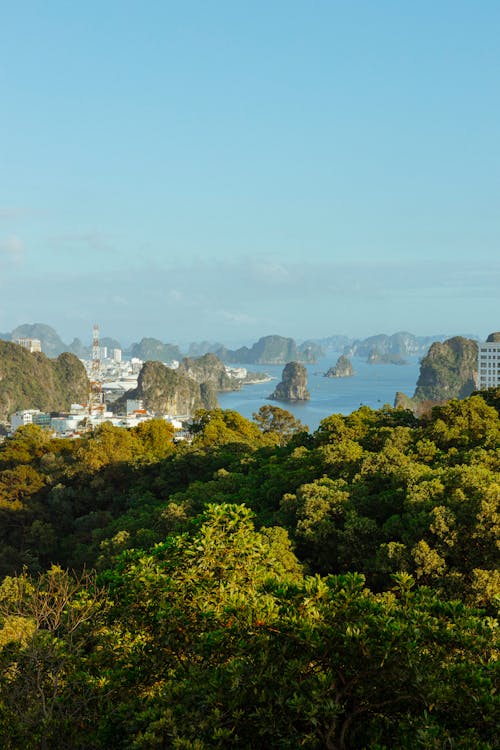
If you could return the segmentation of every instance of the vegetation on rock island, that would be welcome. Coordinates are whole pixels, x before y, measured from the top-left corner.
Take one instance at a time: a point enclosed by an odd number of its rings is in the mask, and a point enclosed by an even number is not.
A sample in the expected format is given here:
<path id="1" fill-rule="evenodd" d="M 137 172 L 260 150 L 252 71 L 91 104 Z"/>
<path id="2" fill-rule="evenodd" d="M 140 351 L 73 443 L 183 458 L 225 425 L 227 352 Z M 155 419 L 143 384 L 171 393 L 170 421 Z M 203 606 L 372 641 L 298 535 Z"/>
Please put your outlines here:
<path id="1" fill-rule="evenodd" d="M 191 442 L 175 444 L 173 430 L 160 419 L 126 430 L 106 424 L 78 441 L 56 439 L 36 426 L 26 426 L 0 444 L 0 745 L 7 750 L 118 750 L 260 748 L 327 750 L 410 748 L 494 750 L 498 740 L 498 640 L 500 516 L 500 391 L 489 391 L 440 406 L 421 419 L 402 409 L 363 407 L 349 416 L 331 415 L 312 433 L 285 410 L 266 404 L 250 422 L 232 410 L 200 410 L 193 421 Z"/>

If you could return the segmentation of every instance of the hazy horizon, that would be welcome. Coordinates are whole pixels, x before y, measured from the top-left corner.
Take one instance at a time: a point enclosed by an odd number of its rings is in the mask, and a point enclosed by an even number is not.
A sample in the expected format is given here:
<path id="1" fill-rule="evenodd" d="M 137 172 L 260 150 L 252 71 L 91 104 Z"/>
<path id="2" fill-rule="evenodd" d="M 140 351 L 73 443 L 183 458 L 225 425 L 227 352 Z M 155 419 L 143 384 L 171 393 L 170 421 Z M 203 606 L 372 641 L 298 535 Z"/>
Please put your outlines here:
<path id="1" fill-rule="evenodd" d="M 485 340 L 491 331 L 483 337 L 475 333 L 459 331 L 451 332 L 421 332 L 396 330 L 392 331 L 379 331 L 365 335 L 351 335 L 342 331 L 332 332 L 324 336 L 312 335 L 305 337 L 298 337 L 290 333 L 283 333 L 278 331 L 270 332 L 263 332 L 255 338 L 245 339 L 224 339 L 216 336 L 204 339 L 195 338 L 187 339 L 177 339 L 159 336 L 151 336 L 147 331 L 133 339 L 128 336 L 121 336 L 111 331 L 104 330 L 98 325 L 100 340 L 111 338 L 117 339 L 125 350 L 135 343 L 139 343 L 142 338 L 155 338 L 166 344 L 178 345 L 181 350 L 187 350 L 190 344 L 198 344 L 206 342 L 212 344 L 219 343 L 231 349 L 235 349 L 245 346 L 250 347 L 262 337 L 275 335 L 293 339 L 299 345 L 307 341 L 319 341 L 331 338 L 344 336 L 351 341 L 361 341 L 377 335 L 385 335 L 389 336 L 399 333 L 409 333 L 419 338 L 450 338 L 454 336 L 461 336 L 473 339 Z M 22 325 L 48 325 L 57 333 L 63 342 L 69 346 L 75 339 L 79 339 L 86 346 L 91 346 L 93 329 L 84 331 L 81 336 L 72 332 L 65 336 L 58 327 L 44 321 L 29 322 L 25 321 Z M 0 330 L 0 336 L 12 333 L 17 326 L 11 329 Z"/>
<path id="2" fill-rule="evenodd" d="M 30 0 L 2 8 L 0 155 L 0 332 L 29 321 L 48 322 L 67 340 L 76 335 L 86 341 L 96 321 L 103 335 L 135 341 L 145 335 L 173 342 L 212 340 L 249 343 L 273 331 L 300 340 L 325 337 L 335 330 L 360 339 L 380 332 L 477 331 L 480 338 L 499 328 L 500 242 L 498 121 L 500 113 L 498 90 L 500 6 L 493 2 L 355 3 L 281 1 L 244 3 L 191 1 L 138 4 L 131 1 L 78 4 Z"/>

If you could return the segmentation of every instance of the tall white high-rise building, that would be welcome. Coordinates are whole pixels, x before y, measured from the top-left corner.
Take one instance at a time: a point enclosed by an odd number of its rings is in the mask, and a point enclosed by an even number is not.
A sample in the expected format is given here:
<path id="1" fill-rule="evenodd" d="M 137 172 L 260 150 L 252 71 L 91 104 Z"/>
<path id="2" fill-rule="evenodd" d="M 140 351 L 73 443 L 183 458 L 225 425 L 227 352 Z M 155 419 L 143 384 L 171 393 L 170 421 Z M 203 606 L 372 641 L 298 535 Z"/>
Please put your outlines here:
<path id="1" fill-rule="evenodd" d="M 500 334 L 489 334 L 487 341 L 478 345 L 478 389 L 484 389 L 500 386 Z"/>

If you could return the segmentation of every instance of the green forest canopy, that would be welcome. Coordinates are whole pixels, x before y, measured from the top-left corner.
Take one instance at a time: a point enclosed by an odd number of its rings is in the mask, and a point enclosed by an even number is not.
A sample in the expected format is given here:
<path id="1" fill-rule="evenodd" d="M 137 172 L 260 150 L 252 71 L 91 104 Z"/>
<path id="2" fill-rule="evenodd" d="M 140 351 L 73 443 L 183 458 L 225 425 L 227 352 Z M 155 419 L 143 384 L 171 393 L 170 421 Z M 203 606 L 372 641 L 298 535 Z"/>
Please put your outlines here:
<path id="1" fill-rule="evenodd" d="M 434 408 L 430 416 L 419 420 L 406 410 L 362 408 L 348 416 L 330 415 L 312 435 L 285 410 L 269 405 L 251 421 L 230 410 L 201 411 L 196 417 L 191 444 L 175 444 L 172 428 L 155 419 L 129 431 L 106 424 L 78 441 L 59 440 L 31 425 L 20 429 L 0 446 L 0 741 L 7 750 L 42 749 L 265 748 L 495 748 L 498 734 L 498 663 L 500 443 L 500 391 L 490 391 Z"/>

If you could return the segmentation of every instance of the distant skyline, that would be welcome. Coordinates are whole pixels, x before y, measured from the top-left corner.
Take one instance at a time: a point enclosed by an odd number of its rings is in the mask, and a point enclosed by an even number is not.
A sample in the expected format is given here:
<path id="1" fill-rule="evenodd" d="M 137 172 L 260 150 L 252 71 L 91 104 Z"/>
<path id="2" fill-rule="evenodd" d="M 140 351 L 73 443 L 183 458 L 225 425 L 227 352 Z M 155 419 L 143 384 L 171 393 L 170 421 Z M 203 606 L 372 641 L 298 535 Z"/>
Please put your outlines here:
<path id="1" fill-rule="evenodd" d="M 95 321 L 103 333 L 128 343 L 148 335 L 171 342 L 218 340 L 234 345 L 275 333 L 300 340 L 342 333 L 356 337 L 407 330 L 418 335 L 469 332 L 483 338 L 500 327 L 500 178 L 499 126 L 500 8 L 497 2 L 368 2 L 306 1 L 118 2 L 71 4 L 58 0 L 22 1 L 1 8 L 0 87 L 0 332 L 30 321 L 48 323 L 68 342 L 75 336 L 88 340 Z"/>

